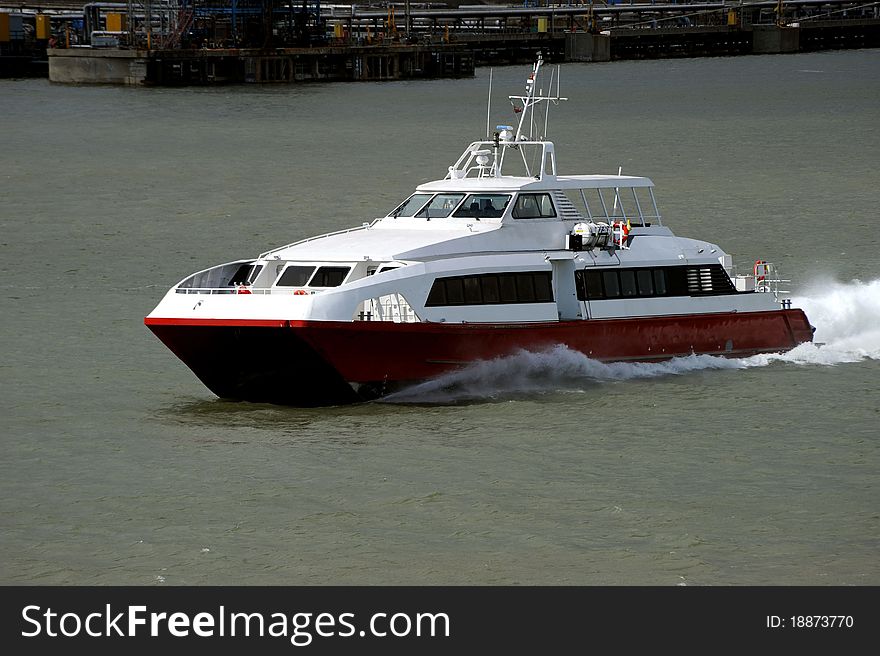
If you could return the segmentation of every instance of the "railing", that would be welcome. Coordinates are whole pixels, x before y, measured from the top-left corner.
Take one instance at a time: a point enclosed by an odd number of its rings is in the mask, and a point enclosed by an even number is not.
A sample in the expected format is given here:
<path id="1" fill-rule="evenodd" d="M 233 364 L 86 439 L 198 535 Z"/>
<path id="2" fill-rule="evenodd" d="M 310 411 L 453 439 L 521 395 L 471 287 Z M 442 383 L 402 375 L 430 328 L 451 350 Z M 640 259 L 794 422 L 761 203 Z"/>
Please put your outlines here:
<path id="1" fill-rule="evenodd" d="M 358 321 L 379 321 L 399 323 L 417 323 L 421 320 L 415 311 L 402 294 L 393 293 L 364 301 L 362 310 L 353 318 Z M 210 295 L 278 295 L 292 297 L 313 295 L 321 292 L 290 288 L 256 288 L 245 285 L 238 285 L 233 287 L 211 288 L 176 288 L 174 293 L 181 294 Z"/>
<path id="2" fill-rule="evenodd" d="M 792 280 L 779 277 L 778 267 L 772 263 L 759 260 L 754 263 L 752 273 L 746 274 L 732 275 L 732 280 L 737 291 L 744 292 L 772 293 L 777 301 L 785 308 L 790 307 L 791 299 L 781 298 L 781 295 L 790 294 L 790 290 L 780 288 L 783 284 L 787 285 Z"/>
<path id="3" fill-rule="evenodd" d="M 415 323 L 421 321 L 411 306 L 401 294 L 395 293 L 364 301 L 364 310 L 358 313 L 356 319 L 360 321 L 390 321 L 396 323 Z"/>
<path id="4" fill-rule="evenodd" d="M 289 296 L 312 295 L 320 292 L 314 291 L 307 292 L 303 290 L 292 288 L 257 288 L 244 285 L 239 286 L 216 288 L 176 288 L 175 293 L 180 294 L 215 295 L 228 295 L 232 294 L 247 295 L 285 295 Z"/>
<path id="5" fill-rule="evenodd" d="M 327 237 L 345 234 L 350 232 L 367 229 L 380 219 L 375 219 L 371 222 L 365 222 L 360 226 L 340 230 L 296 241 L 260 254 L 258 259 L 266 259 L 271 255 L 292 247 Z"/>
<path id="6" fill-rule="evenodd" d="M 178 294 L 198 294 L 202 295 L 231 294 L 266 294 L 271 293 L 272 289 L 257 289 L 233 287 L 226 287 L 222 288 L 176 288 L 175 291 Z"/>
<path id="7" fill-rule="evenodd" d="M 789 294 L 791 290 L 780 289 L 780 284 L 784 283 L 786 284 L 792 281 L 788 279 L 783 279 L 779 277 L 778 267 L 772 263 L 758 261 L 755 265 L 754 271 L 755 281 L 755 292 L 772 293 L 778 302 L 783 302 L 779 294 Z"/>

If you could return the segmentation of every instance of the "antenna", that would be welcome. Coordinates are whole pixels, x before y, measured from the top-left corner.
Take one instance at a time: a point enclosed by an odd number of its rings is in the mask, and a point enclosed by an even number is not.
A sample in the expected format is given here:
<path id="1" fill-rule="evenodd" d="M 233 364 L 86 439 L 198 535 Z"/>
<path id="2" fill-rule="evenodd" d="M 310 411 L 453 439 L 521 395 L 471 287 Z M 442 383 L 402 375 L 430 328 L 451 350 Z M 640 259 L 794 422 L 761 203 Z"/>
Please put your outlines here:
<path id="1" fill-rule="evenodd" d="M 534 114 L 534 107 L 542 102 L 557 104 L 561 101 L 568 99 L 558 95 L 559 85 L 557 77 L 557 96 L 545 95 L 542 87 L 537 91 L 539 72 L 544 60 L 539 52 L 533 69 L 526 82 L 526 95 L 513 95 L 509 96 L 510 101 L 514 108 L 514 112 L 520 114 L 519 122 L 516 132 L 516 140 L 530 140 L 535 138 L 534 131 L 536 124 L 536 118 Z M 529 134 L 523 135 L 523 129 L 527 113 L 529 117 Z M 548 115 L 545 113 L 545 132 L 547 131 Z M 548 93 L 552 94 L 552 76 Z"/>
<path id="2" fill-rule="evenodd" d="M 556 97 L 559 98 L 561 81 L 561 66 L 557 65 L 557 92 Z"/>
<path id="3" fill-rule="evenodd" d="M 545 110 L 545 114 L 544 129 L 543 133 L 542 138 L 546 138 L 548 133 L 549 112 L 550 108 L 549 102 Z M 555 71 L 551 70 L 551 75 L 548 88 L 548 93 L 552 94 L 552 89 L 554 78 Z"/>
<path id="4" fill-rule="evenodd" d="M 612 212 L 612 216 L 616 215 L 617 206 L 619 201 L 619 187 L 615 187 L 615 194 Z M 619 166 L 618 177 L 620 177 L 622 173 L 622 166 Z"/>
<path id="5" fill-rule="evenodd" d="M 492 84 L 493 74 L 493 69 L 490 67 L 488 97 L 487 106 L 486 133 L 486 137 L 487 141 L 490 137 L 491 113 Z"/>

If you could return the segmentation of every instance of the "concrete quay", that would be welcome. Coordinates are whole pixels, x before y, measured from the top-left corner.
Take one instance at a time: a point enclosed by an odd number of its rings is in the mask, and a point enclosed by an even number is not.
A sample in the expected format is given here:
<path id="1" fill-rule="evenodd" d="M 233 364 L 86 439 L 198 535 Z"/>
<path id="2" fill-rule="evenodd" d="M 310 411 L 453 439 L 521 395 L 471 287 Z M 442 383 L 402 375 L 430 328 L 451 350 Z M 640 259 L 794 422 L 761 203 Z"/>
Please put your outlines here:
<path id="1" fill-rule="evenodd" d="M 234 83 L 293 83 L 307 81 L 370 81 L 473 76 L 475 66 L 514 64 L 532 61 L 539 50 L 549 62 L 603 62 L 612 60 L 789 53 L 833 49 L 880 47 L 880 18 L 851 20 L 808 21 L 797 25 L 709 25 L 674 27 L 621 27 L 597 32 L 580 30 L 459 35 L 447 42 L 419 44 L 387 43 L 376 45 L 343 44 L 303 48 L 246 49 L 242 48 L 184 48 L 160 50 L 84 47 L 48 50 L 49 78 L 52 82 L 174 86 Z"/>
<path id="2" fill-rule="evenodd" d="M 474 73 L 474 59 L 470 49 L 460 45 L 437 46 L 379 46 L 258 49 L 183 49 L 163 50 L 92 48 L 48 49 L 49 78 L 52 82 L 171 86 L 234 83 L 291 83 L 305 81 L 369 81 L 445 77 L 472 77 Z"/>

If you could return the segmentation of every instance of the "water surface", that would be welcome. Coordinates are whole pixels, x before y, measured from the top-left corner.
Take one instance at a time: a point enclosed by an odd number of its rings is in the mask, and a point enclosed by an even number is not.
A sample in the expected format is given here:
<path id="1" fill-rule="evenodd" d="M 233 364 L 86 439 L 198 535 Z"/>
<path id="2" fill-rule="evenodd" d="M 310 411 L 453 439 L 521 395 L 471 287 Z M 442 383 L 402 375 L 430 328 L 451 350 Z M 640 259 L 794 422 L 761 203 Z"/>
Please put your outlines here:
<path id="1" fill-rule="evenodd" d="M 653 178 L 667 225 L 677 233 L 716 241 L 747 269 L 758 258 L 778 263 L 792 281 L 792 297 L 807 310 L 823 346 L 804 345 L 791 354 L 735 360 L 697 357 L 656 365 L 602 365 L 562 349 L 483 364 L 377 403 L 335 408 L 301 409 L 219 401 L 141 324 L 167 288 L 191 272 L 315 234 L 358 224 L 388 210 L 420 182 L 441 177 L 463 148 L 485 131 L 486 68 L 473 80 L 200 89 L 137 89 L 51 85 L 45 80 L 0 80 L 0 333 L 2 341 L 0 416 L 0 583 L 83 584 L 875 584 L 880 583 L 878 489 L 880 392 L 880 240 L 875 224 L 880 198 L 880 71 L 876 49 L 799 55 L 564 65 L 560 73 L 568 103 L 552 110 L 551 128 L 562 172 L 623 172 Z M 503 95 L 522 92 L 525 69 L 516 67 L 494 70 L 496 123 L 511 121 Z"/>

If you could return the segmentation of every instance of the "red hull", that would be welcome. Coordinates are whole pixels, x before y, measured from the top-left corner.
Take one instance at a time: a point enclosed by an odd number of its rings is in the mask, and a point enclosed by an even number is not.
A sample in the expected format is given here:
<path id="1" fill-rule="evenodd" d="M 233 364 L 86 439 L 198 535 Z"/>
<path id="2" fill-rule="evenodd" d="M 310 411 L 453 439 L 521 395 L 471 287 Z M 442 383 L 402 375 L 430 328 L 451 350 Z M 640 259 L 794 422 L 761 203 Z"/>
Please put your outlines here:
<path id="1" fill-rule="evenodd" d="M 540 351 L 560 344 L 600 361 L 659 360 L 696 353 L 741 357 L 757 353 L 784 351 L 812 339 L 812 329 L 801 309 L 762 312 L 705 314 L 580 321 L 515 324 L 450 324 L 428 323 L 209 320 L 146 318 L 144 323 L 220 397 L 300 405 L 318 405 L 349 402 L 382 393 L 401 384 L 428 379 L 475 361 L 507 356 L 521 350 Z"/>

